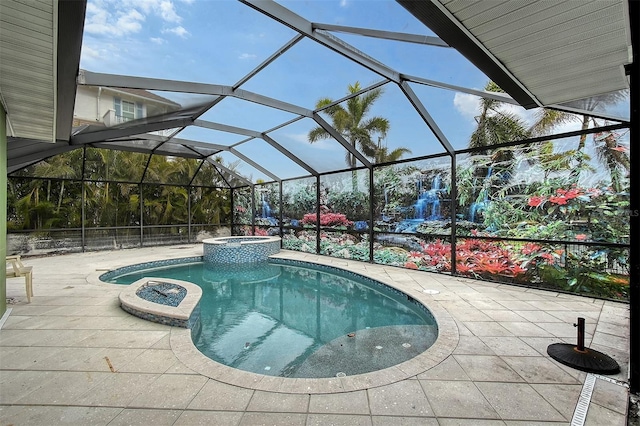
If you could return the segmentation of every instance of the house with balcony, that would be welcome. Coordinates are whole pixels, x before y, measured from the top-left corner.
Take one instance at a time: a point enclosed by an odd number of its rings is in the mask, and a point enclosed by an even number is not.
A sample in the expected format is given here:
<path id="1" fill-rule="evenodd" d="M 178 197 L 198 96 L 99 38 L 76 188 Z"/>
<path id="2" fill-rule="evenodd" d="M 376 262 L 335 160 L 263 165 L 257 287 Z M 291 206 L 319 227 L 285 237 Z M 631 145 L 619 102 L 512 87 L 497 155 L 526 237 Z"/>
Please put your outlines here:
<path id="1" fill-rule="evenodd" d="M 77 89 L 73 120 L 73 128 L 85 125 L 103 125 L 107 127 L 113 127 L 129 121 L 165 114 L 180 109 L 181 105 L 168 99 L 146 90 L 139 89 L 92 86 L 79 85 Z"/>

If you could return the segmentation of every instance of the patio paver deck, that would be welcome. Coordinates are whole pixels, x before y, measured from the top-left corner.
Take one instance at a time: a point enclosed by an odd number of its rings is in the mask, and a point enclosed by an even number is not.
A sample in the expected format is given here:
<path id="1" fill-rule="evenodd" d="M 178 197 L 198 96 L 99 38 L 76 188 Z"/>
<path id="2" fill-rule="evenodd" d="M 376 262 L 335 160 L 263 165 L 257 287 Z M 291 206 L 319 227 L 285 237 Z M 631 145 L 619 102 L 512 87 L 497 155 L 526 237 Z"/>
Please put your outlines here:
<path id="1" fill-rule="evenodd" d="M 570 424 L 587 374 L 557 363 L 545 354 L 547 345 L 559 342 L 576 343 L 574 323 L 579 316 L 587 318 L 586 346 L 605 352 L 617 360 L 623 370 L 615 376 L 597 377 L 585 425 L 626 425 L 629 310 L 626 304 L 534 289 L 529 289 L 289 251 L 280 252 L 282 257 L 319 262 L 344 268 L 392 283 L 418 297 L 453 326 L 449 342 L 416 362 L 407 364 L 400 380 L 393 374 L 364 377 L 357 382 L 337 381 L 317 387 L 308 381 L 253 376 L 217 369 L 193 352 L 193 345 L 178 336 L 179 330 L 135 318 L 119 308 L 118 295 L 123 287 L 99 282 L 98 276 L 106 270 L 135 263 L 203 254 L 201 244 L 64 255 L 24 259 L 34 270 L 34 299 L 27 305 L 22 280 L 7 279 L 7 296 L 11 310 L 0 331 L 0 425 L 117 425 L 128 424 L 181 425 L 479 425 Z M 376 377 L 388 380 L 384 385 L 376 384 Z M 426 294 L 423 290 L 438 290 L 437 294 Z"/>

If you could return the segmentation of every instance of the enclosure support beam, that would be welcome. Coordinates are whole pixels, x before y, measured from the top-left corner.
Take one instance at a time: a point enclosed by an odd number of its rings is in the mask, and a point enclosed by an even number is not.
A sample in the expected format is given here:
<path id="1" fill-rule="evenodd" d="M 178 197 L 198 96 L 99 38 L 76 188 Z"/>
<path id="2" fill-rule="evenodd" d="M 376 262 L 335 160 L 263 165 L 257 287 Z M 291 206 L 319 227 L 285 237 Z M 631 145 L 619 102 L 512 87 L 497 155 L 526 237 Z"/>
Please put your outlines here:
<path id="1" fill-rule="evenodd" d="M 283 147 L 279 144 L 273 139 L 264 132 L 260 137 L 273 147 L 283 154 L 288 158 L 293 161 L 308 172 L 314 176 L 318 176 L 318 172 L 316 171 L 304 162 Z"/>
<path id="2" fill-rule="evenodd" d="M 368 37 L 412 43 L 426 45 L 441 47 L 450 48 L 448 44 L 438 37 L 424 35 L 378 30 L 364 28 L 318 23 L 312 23 L 312 28 L 315 30 L 323 30 L 344 33 L 350 33 Z"/>
<path id="3" fill-rule="evenodd" d="M 630 149 L 630 207 L 629 211 L 630 235 L 629 265 L 630 293 L 630 331 L 629 335 L 630 343 L 629 377 L 630 391 L 635 393 L 640 392 L 640 252 L 637 248 L 640 238 L 640 186 L 637 180 L 633 178 L 633 173 L 637 174 L 640 163 L 640 156 L 636 149 Z M 638 56 L 637 52 L 640 48 L 638 24 L 636 20 L 630 19 L 631 36 L 633 59 L 627 70 L 630 88 L 630 117 L 635 118 L 631 120 L 630 131 L 630 143 L 632 147 L 637 146 L 640 132 L 638 121 L 639 114 L 638 105 L 640 99 L 638 82 L 634 80 L 638 73 Z M 637 16 L 640 12 L 640 3 L 634 0 L 629 0 L 629 17 Z"/>
<path id="4" fill-rule="evenodd" d="M 316 177 L 316 233 L 317 231 L 316 240 L 316 254 L 320 254 L 321 248 L 321 243 L 320 214 L 320 207 L 321 203 L 320 192 L 320 184 L 321 184 L 319 174 Z"/>
<path id="5" fill-rule="evenodd" d="M 343 136 L 317 113 L 313 112 L 313 118 L 316 123 L 326 131 L 336 140 L 352 155 L 357 159 L 366 167 L 370 170 L 372 166 L 368 159 L 363 156 L 355 147 L 345 140 Z"/>
<path id="6" fill-rule="evenodd" d="M 374 172 L 375 168 L 371 168 L 369 171 L 369 207 L 370 209 L 368 235 L 369 233 L 369 262 L 374 264 L 374 235 L 375 205 L 375 201 Z"/>
<path id="7" fill-rule="evenodd" d="M 451 274 L 455 276 L 457 272 L 456 267 L 457 261 L 456 257 L 457 241 L 457 223 L 456 219 L 457 207 L 457 177 L 456 173 L 457 161 L 456 155 L 455 154 L 451 156 L 451 179 L 450 202 L 451 234 Z"/>
<path id="8" fill-rule="evenodd" d="M 405 81 L 400 84 L 400 88 L 430 129 L 448 153 L 452 156 L 456 154 L 454 149 L 448 140 L 435 121 L 428 112 L 420 100 L 410 87 L 407 81 Z"/>
<path id="9" fill-rule="evenodd" d="M 7 216 L 7 149 L 6 120 L 6 114 L 3 103 L 0 102 L 0 207 L 0 241 L 5 242 L 7 234 L 6 230 Z M 4 270 L 0 272 L 0 318 L 2 318 L 6 310 L 6 272 Z M 0 257 L 6 257 L 6 243 L 0 246 Z"/>
<path id="10" fill-rule="evenodd" d="M 283 248 L 284 229 L 283 228 L 283 183 L 281 179 L 278 183 L 279 187 L 279 212 L 278 210 L 279 235 L 281 239 L 280 244 L 281 248 Z"/>

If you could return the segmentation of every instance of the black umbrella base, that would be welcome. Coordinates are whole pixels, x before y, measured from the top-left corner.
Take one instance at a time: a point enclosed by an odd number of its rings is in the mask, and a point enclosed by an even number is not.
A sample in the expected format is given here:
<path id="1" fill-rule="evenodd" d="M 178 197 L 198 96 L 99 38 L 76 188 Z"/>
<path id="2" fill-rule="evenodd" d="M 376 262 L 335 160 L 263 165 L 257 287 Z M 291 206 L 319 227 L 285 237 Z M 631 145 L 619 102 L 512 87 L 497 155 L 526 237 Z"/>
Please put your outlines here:
<path id="1" fill-rule="evenodd" d="M 586 348 L 581 352 L 577 346 L 570 344 L 556 343 L 548 346 L 547 351 L 548 355 L 555 360 L 563 364 L 576 369 L 590 373 L 609 374 L 615 374 L 619 372 L 620 368 L 617 362 L 609 356 L 593 349 Z"/>

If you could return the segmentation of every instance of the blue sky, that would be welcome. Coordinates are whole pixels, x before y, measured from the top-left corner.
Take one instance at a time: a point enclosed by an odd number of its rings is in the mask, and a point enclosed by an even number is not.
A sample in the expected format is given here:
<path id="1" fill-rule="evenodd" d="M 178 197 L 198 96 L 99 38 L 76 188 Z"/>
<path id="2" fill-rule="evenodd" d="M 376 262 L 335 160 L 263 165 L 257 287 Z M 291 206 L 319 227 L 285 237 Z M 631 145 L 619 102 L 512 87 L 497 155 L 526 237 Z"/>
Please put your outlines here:
<path id="1" fill-rule="evenodd" d="M 249 7 L 232 0 L 88 0 L 81 63 L 81 68 L 97 72 L 216 84 L 232 85 L 296 35 L 294 31 L 270 19 Z M 347 94 L 347 86 L 358 81 L 364 86 L 382 80 L 376 74 L 306 38 L 240 88 L 312 109 L 320 97 L 337 99 Z M 399 72 L 481 90 L 489 79 L 452 49 L 396 42 L 340 33 L 334 33 L 341 39 Z M 370 0 L 304 1 L 294 0 L 280 3 L 309 21 L 427 35 L 434 35 L 395 1 Z M 388 118 L 392 125 L 385 141 L 390 148 L 407 147 L 412 150 L 412 157 L 443 152 L 442 148 L 396 85 L 391 83 L 384 85 L 384 94 L 371 113 Z M 474 117 L 478 110 L 478 97 L 420 85 L 412 84 L 414 90 L 455 148 L 465 148 L 475 125 Z M 315 123 L 306 119 L 275 132 L 270 136 L 321 172 L 344 167 L 344 149 L 332 140 L 309 145 L 305 136 Z M 260 131 L 265 131 L 293 117 L 288 113 L 233 99 L 227 98 L 201 118 L 207 120 Z M 278 163 L 272 168 L 282 179 L 305 174 L 298 166 L 277 157 L 275 150 L 262 141 L 254 141 L 239 148 L 245 155 Z M 181 138 L 221 144 L 240 142 L 245 137 L 191 127 L 180 134 Z M 255 179 L 271 180 L 253 168 L 241 165 L 239 170 Z M 532 120 L 533 112 L 513 107 L 527 121 Z M 225 162 L 234 160 L 233 156 L 224 154 Z"/>

